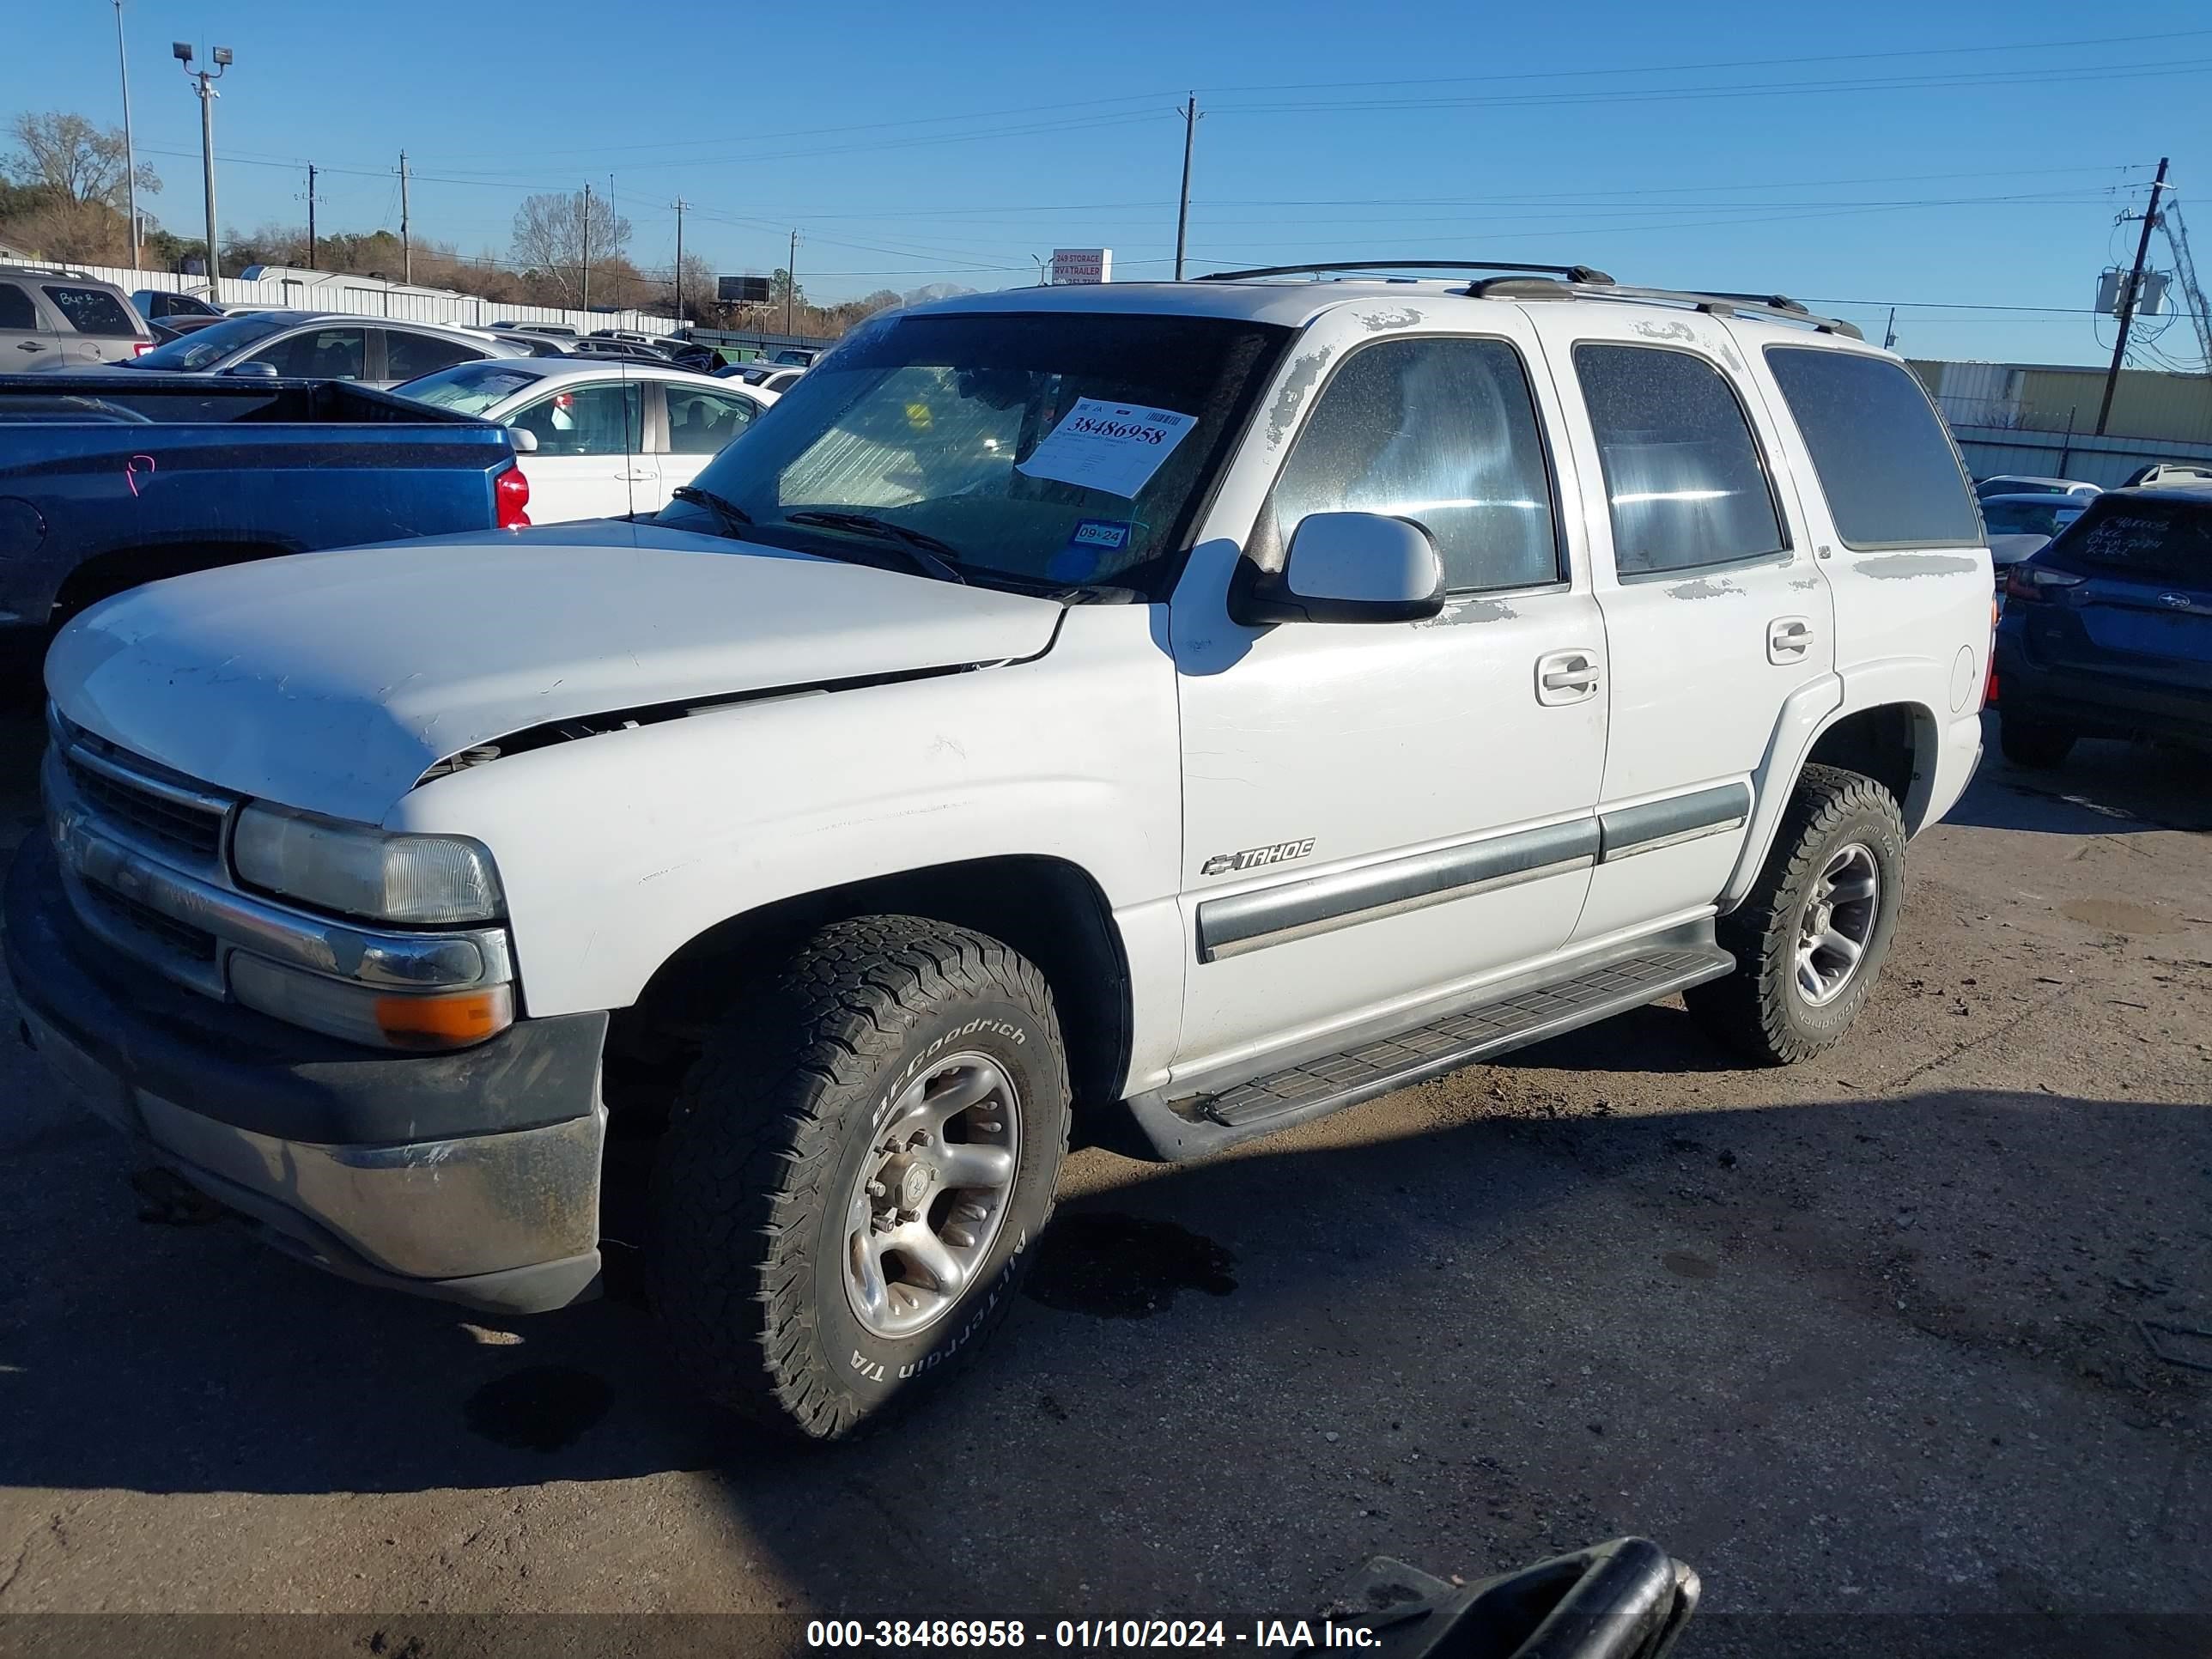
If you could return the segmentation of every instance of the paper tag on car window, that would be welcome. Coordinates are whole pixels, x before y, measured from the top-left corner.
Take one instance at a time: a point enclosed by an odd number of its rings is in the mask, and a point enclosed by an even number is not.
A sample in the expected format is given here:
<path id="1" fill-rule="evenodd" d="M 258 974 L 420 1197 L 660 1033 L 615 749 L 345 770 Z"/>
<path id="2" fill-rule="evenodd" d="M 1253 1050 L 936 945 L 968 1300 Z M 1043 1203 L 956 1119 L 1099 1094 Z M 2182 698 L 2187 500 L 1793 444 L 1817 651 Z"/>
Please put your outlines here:
<path id="1" fill-rule="evenodd" d="M 1127 498 L 1138 495 L 1175 447 L 1196 423 L 1191 415 L 1082 398 L 1016 470 L 1033 478 L 1066 483 Z"/>

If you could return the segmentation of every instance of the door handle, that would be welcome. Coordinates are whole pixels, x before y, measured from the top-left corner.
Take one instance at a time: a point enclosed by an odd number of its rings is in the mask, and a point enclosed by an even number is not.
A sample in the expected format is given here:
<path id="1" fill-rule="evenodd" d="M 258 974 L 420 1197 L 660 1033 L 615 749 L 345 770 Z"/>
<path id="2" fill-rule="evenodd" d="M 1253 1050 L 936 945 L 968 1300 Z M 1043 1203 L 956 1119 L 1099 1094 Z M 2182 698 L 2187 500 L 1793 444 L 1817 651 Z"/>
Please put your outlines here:
<path id="1" fill-rule="evenodd" d="M 33 342 L 26 341 L 18 343 L 17 349 L 23 351 L 31 352 L 41 351 L 44 348 Z"/>
<path id="2" fill-rule="evenodd" d="M 1814 641 L 1814 632 L 1809 620 L 1801 617 L 1778 618 L 1770 623 L 1767 639 L 1767 655 L 1770 663 L 1784 664 L 1802 659 L 1809 651 Z"/>
<path id="3" fill-rule="evenodd" d="M 1536 696 L 1540 705 L 1557 706 L 1584 701 L 1594 694 L 1601 675 L 1594 653 L 1572 649 L 1547 653 L 1536 665 Z"/>
<path id="4" fill-rule="evenodd" d="M 649 471 L 629 471 L 620 475 L 624 482 L 648 482 L 653 480 L 657 475 Z"/>

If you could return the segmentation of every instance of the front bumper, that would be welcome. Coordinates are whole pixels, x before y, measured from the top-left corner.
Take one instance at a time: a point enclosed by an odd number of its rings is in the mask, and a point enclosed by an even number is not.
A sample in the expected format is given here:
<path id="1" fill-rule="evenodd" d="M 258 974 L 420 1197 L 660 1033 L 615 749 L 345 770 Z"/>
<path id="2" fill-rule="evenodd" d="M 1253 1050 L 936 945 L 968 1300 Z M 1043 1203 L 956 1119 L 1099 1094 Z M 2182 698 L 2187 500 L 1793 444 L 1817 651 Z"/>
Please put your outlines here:
<path id="1" fill-rule="evenodd" d="M 543 1311 L 592 1294 L 599 1277 L 599 1193 L 606 1113 L 599 1100 L 599 1064 L 608 1018 L 603 1012 L 526 1021 L 471 1049 L 434 1055 L 380 1053 L 297 1029 L 179 986 L 98 942 L 70 908 L 52 847 L 34 834 L 9 870 L 4 901 L 6 959 L 27 1035 L 65 1085 L 164 1166 L 253 1224 L 270 1243 L 343 1276 L 501 1312 Z"/>

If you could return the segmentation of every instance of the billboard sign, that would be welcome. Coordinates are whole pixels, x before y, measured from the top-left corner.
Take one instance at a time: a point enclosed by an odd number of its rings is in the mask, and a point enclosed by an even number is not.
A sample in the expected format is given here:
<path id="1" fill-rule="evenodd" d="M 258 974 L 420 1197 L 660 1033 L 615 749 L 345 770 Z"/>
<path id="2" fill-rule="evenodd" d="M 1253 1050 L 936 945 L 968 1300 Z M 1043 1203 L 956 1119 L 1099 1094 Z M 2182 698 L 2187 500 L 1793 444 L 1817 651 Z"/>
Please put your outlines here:
<path id="1" fill-rule="evenodd" d="M 1054 249 L 1048 268 L 1050 284 L 1054 285 L 1101 283 L 1110 282 L 1112 251 L 1105 248 Z"/>
<path id="2" fill-rule="evenodd" d="M 768 304 L 770 298 L 770 278 L 761 276 L 718 276 L 716 279 L 716 297 L 718 303 L 732 305 Z"/>

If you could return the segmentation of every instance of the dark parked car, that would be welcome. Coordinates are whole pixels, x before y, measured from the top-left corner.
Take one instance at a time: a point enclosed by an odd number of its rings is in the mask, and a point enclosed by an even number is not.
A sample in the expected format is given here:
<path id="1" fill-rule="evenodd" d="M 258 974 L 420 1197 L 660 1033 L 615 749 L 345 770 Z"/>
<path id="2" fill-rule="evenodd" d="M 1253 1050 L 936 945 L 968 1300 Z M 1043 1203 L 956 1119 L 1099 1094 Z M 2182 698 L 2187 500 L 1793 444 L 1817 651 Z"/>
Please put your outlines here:
<path id="1" fill-rule="evenodd" d="M 638 342 L 593 335 L 576 340 L 568 347 L 568 355 L 576 356 L 615 357 L 665 364 L 671 361 L 665 353 L 650 345 Z"/>
<path id="2" fill-rule="evenodd" d="M 188 318 L 202 318 L 215 321 L 230 314 L 224 307 L 195 295 L 167 290 L 149 289 L 134 291 L 130 297 L 132 307 L 150 323 Z"/>
<path id="3" fill-rule="evenodd" d="M 2212 485 L 2171 485 L 2104 493 L 2045 547 L 2008 572 L 1995 653 L 2002 746 L 2007 758 L 2024 767 L 2055 767 L 2082 736 L 2168 738 L 2212 744 Z"/>

